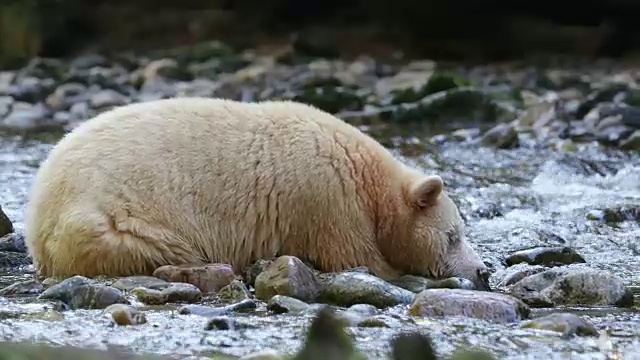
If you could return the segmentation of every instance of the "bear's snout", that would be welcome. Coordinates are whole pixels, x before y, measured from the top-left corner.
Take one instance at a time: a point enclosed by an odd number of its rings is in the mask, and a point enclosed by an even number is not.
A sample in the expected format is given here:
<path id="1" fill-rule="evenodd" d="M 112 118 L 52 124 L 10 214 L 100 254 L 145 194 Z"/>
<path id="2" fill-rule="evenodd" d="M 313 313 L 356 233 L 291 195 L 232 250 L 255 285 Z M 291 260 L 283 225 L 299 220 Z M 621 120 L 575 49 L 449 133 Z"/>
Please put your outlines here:
<path id="1" fill-rule="evenodd" d="M 482 269 L 477 269 L 476 274 L 476 279 L 473 281 L 475 286 L 477 290 L 484 291 L 488 291 L 488 292 L 492 291 L 490 287 L 489 282 L 490 273 L 488 269 L 486 268 L 480 268 Z"/>

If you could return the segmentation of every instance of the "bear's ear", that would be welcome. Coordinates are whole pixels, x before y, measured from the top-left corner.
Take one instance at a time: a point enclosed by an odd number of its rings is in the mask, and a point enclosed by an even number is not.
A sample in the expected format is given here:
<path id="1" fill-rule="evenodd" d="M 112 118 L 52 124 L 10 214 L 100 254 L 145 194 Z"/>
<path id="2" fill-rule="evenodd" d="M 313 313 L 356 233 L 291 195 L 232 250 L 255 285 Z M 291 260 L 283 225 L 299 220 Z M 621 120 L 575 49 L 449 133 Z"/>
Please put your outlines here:
<path id="1" fill-rule="evenodd" d="M 411 199 L 418 207 L 424 208 L 435 204 L 436 200 L 443 190 L 444 186 L 442 178 L 437 175 L 430 175 L 432 176 L 427 176 L 414 184 L 410 192 Z"/>

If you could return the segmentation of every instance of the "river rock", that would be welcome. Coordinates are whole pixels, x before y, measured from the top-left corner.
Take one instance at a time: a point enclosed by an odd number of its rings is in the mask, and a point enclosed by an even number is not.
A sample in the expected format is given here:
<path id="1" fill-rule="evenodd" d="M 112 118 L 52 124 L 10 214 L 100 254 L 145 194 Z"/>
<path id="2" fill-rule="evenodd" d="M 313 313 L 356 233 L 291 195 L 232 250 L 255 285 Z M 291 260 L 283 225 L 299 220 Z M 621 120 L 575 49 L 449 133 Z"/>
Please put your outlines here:
<path id="1" fill-rule="evenodd" d="M 129 101 L 127 97 L 114 90 L 110 89 L 106 89 L 97 92 L 89 97 L 89 104 L 92 108 L 100 110 L 106 110 L 113 107 L 120 106 L 127 104 Z"/>
<path id="2" fill-rule="evenodd" d="M 192 303 L 200 301 L 202 298 L 202 293 L 199 288 L 194 285 L 187 283 L 169 283 L 168 286 L 161 290 L 138 287 L 131 290 L 131 293 L 137 297 L 141 301 L 150 305 L 158 305 L 168 303 Z"/>
<path id="3" fill-rule="evenodd" d="M 42 100 L 47 92 L 55 85 L 54 79 L 40 79 L 29 76 L 18 78 L 18 82 L 10 86 L 9 91 L 9 95 L 13 97 L 17 101 L 32 104 L 36 104 Z"/>
<path id="4" fill-rule="evenodd" d="M 255 287 L 255 280 L 257 277 L 259 275 L 271 265 L 275 261 L 268 259 L 259 259 L 258 261 L 243 270 L 242 275 L 245 283 L 250 286 Z"/>
<path id="5" fill-rule="evenodd" d="M 176 60 L 168 58 L 164 58 L 162 59 L 154 60 L 148 63 L 145 67 L 141 69 L 140 75 L 142 76 L 141 82 L 152 81 L 159 77 L 167 79 L 181 80 L 188 81 L 192 79 L 192 77 L 185 69 L 181 68 Z"/>
<path id="6" fill-rule="evenodd" d="M 596 220 L 603 221 L 607 223 L 617 223 L 627 221 L 640 221 L 640 206 L 636 205 L 621 205 L 619 206 L 602 209 L 596 209 L 589 211 L 586 215 L 587 219 L 592 220 Z"/>
<path id="7" fill-rule="evenodd" d="M 481 141 L 484 145 L 491 146 L 502 149 L 511 149 L 517 147 L 519 143 L 518 133 L 512 125 L 507 123 L 502 123 L 495 126 L 483 134 Z"/>
<path id="8" fill-rule="evenodd" d="M 137 287 L 130 290 L 131 294 L 137 297 L 138 300 L 145 304 L 150 305 L 162 305 L 168 302 L 166 295 L 161 290 L 144 287 Z"/>
<path id="9" fill-rule="evenodd" d="M 375 306 L 368 304 L 356 304 L 351 306 L 346 310 L 349 312 L 356 313 L 365 316 L 372 316 L 376 314 L 377 314 L 378 310 Z"/>
<path id="10" fill-rule="evenodd" d="M 117 279 L 111 286 L 123 291 L 130 291 L 136 288 L 143 287 L 149 289 L 162 290 L 170 286 L 170 283 L 164 280 L 151 276 L 131 276 Z"/>
<path id="11" fill-rule="evenodd" d="M 129 305 L 116 303 L 118 304 L 113 304 L 105 308 L 104 312 L 110 314 L 114 322 L 118 325 L 124 326 L 129 325 L 136 325 L 143 324 L 147 322 L 146 316 L 143 313 Z"/>
<path id="12" fill-rule="evenodd" d="M 633 296 L 631 290 L 625 286 L 621 278 L 609 272 L 571 265 L 563 267 L 557 267 L 525 278 L 506 289 L 512 295 L 519 298 L 530 306 L 543 307 L 550 307 L 564 305 L 584 305 L 599 306 L 612 305 L 622 307 L 633 306 Z"/>
<path id="13" fill-rule="evenodd" d="M 128 302 L 120 290 L 113 287 L 102 284 L 94 280 L 81 276 L 74 276 L 61 281 L 61 282 L 46 289 L 38 298 L 44 300 L 58 300 L 62 302 L 71 309 L 103 309 L 110 305 L 117 303 L 128 304 Z"/>
<path id="14" fill-rule="evenodd" d="M 193 304 L 182 306 L 179 310 L 178 308 L 178 313 L 183 315 L 192 314 L 206 317 L 210 317 L 223 315 L 228 314 L 235 312 L 240 312 L 254 310 L 258 307 L 255 301 L 251 299 L 246 299 L 234 304 L 224 306 L 220 307 L 213 307 L 201 305 Z"/>
<path id="15" fill-rule="evenodd" d="M 214 317 L 207 320 L 207 322 L 204 329 L 208 331 L 213 330 L 235 330 L 236 324 L 234 320 L 230 318 L 226 317 Z"/>
<path id="16" fill-rule="evenodd" d="M 593 325 L 575 314 L 569 313 L 553 313 L 548 315 L 533 319 L 523 324 L 521 328 L 528 328 L 555 331 L 561 333 L 565 337 L 576 335 L 581 336 L 598 336 L 598 331 Z"/>
<path id="17" fill-rule="evenodd" d="M 379 317 L 371 316 L 366 316 L 353 312 L 344 311 L 340 311 L 336 313 L 337 317 L 345 322 L 346 326 L 352 327 L 369 328 L 387 328 L 392 327 Z"/>
<path id="18" fill-rule="evenodd" d="M 24 132 L 22 131 L 31 132 L 54 131 L 62 130 L 62 124 L 52 121 L 50 117 L 51 113 L 43 106 L 39 104 L 33 105 L 23 103 L 18 106 L 15 103 L 13 109 L 10 114 L 0 121 L 0 127 L 11 131 Z"/>
<path id="19" fill-rule="evenodd" d="M 12 97 L 8 96 L 1 96 L 0 94 L 0 118 L 3 118 L 8 115 L 11 111 L 14 100 Z M 0 92 L 1 94 L 1 89 Z"/>
<path id="20" fill-rule="evenodd" d="M 619 147 L 624 150 L 635 151 L 640 151 L 640 130 L 635 130 L 630 136 L 625 139 L 621 141 Z"/>
<path id="21" fill-rule="evenodd" d="M 0 237 L 0 251 L 7 251 L 19 253 L 27 253 L 27 249 L 24 238 L 24 234 L 21 232 L 13 232 Z"/>
<path id="22" fill-rule="evenodd" d="M 509 323 L 518 321 L 529 317 L 530 311 L 529 307 L 523 302 L 516 298 L 508 295 L 499 293 L 483 292 L 461 289 L 427 289 L 416 295 L 415 299 L 409 308 L 408 314 L 412 316 L 429 317 L 463 316 L 477 318 L 491 321 L 499 323 Z"/>
<path id="23" fill-rule="evenodd" d="M 14 232 L 14 228 L 12 223 L 7 215 L 3 211 L 1 205 L 0 208 L 0 237 L 4 237 L 6 235 L 11 233 Z M 5 242 L 4 238 L 3 238 L 2 242 Z M 4 249 L 7 250 L 9 249 Z"/>
<path id="24" fill-rule="evenodd" d="M 46 288 L 50 287 L 59 283 L 66 279 L 58 277 L 48 277 L 43 280 L 42 281 L 43 286 Z"/>
<path id="25" fill-rule="evenodd" d="M 293 256 L 282 256 L 277 259 L 262 272 L 257 277 L 255 281 L 255 297 L 266 302 L 276 295 L 283 295 L 292 297 L 306 302 L 310 302 L 315 300 L 319 292 L 320 284 L 313 271 L 308 267 L 299 259 Z"/>
<path id="26" fill-rule="evenodd" d="M 282 360 L 286 359 L 275 350 L 271 349 L 264 349 L 264 350 L 257 352 L 245 355 L 239 358 L 239 360 Z"/>
<path id="27" fill-rule="evenodd" d="M 32 261 L 29 255 L 25 253 L 20 252 L 6 251 L 0 251 L 0 269 L 14 269 L 30 265 Z"/>
<path id="28" fill-rule="evenodd" d="M 464 289 L 475 290 L 475 285 L 470 280 L 462 278 L 456 277 L 441 279 L 432 279 L 411 275 L 404 275 L 389 282 L 414 293 L 418 293 L 426 289 L 437 288 Z"/>
<path id="29" fill-rule="evenodd" d="M 247 288 L 242 282 L 238 280 L 234 280 L 228 285 L 222 288 L 218 291 L 217 296 L 220 301 L 227 302 L 235 302 L 240 301 L 246 299 L 250 299 L 252 296 L 250 292 Z"/>
<path id="30" fill-rule="evenodd" d="M 79 102 L 88 100 L 87 92 L 88 90 L 86 86 L 82 84 L 74 82 L 70 82 L 68 83 L 62 84 L 55 89 L 55 91 L 46 98 L 45 102 L 53 111 L 59 111 L 68 110 L 74 104 Z"/>
<path id="31" fill-rule="evenodd" d="M 184 265 L 167 265 L 157 268 L 151 276 L 170 282 L 179 282 L 192 284 L 196 286 L 201 290 L 203 294 L 208 294 L 215 293 L 223 287 L 228 285 L 235 279 L 235 275 L 231 266 L 226 264 L 214 263 L 200 266 Z"/>
<path id="32" fill-rule="evenodd" d="M 410 291 L 385 281 L 372 275 L 359 272 L 345 272 L 331 276 L 327 282 L 323 286 L 317 299 L 319 302 L 348 307 L 357 304 L 368 304 L 373 305 L 379 308 L 383 308 L 403 304 L 409 304 L 414 299 L 415 294 Z"/>
<path id="33" fill-rule="evenodd" d="M 146 288 L 147 287 L 138 287 L 131 290 L 131 294 L 137 297 L 139 300 L 148 305 L 160 305 L 168 303 L 192 303 L 200 301 L 202 298 L 202 293 L 198 287 L 194 285 L 186 283 L 168 283 L 168 286 L 162 288 L 162 290 Z"/>
<path id="34" fill-rule="evenodd" d="M 532 265 L 542 265 L 552 267 L 577 263 L 586 263 L 585 259 L 572 248 L 564 246 L 560 246 L 556 247 L 536 247 L 518 251 L 507 257 L 505 261 L 508 266 L 511 266 L 523 262 Z"/>
<path id="35" fill-rule="evenodd" d="M 277 314 L 284 313 L 299 313 L 305 311 L 311 306 L 303 301 L 288 296 L 280 295 L 275 295 L 268 301 L 267 305 L 267 309 Z"/>
<path id="36" fill-rule="evenodd" d="M 44 287 L 41 283 L 36 280 L 32 279 L 18 282 L 1 289 L 0 290 L 0 296 L 25 295 L 29 295 L 38 294 L 44 291 Z"/>
<path id="37" fill-rule="evenodd" d="M 548 268 L 544 266 L 540 265 L 530 265 L 526 263 L 518 263 L 503 270 L 495 274 L 496 278 L 501 278 L 496 287 L 501 288 L 514 284 L 528 276 L 530 276 L 547 270 Z"/>
<path id="38" fill-rule="evenodd" d="M 636 106 L 623 106 L 619 104 L 613 104 L 610 106 L 602 106 L 600 109 L 600 116 L 602 119 L 612 117 L 619 117 L 622 124 L 634 129 L 640 129 L 640 107 Z"/>
<path id="39" fill-rule="evenodd" d="M 375 85 L 375 89 L 378 96 L 382 98 L 391 94 L 395 96 L 394 102 L 397 103 L 418 99 L 426 95 L 422 90 L 432 76 L 436 67 L 436 63 L 430 60 L 415 61 L 408 64 L 401 69 L 394 75 L 382 78 L 377 81 Z M 409 99 L 406 93 L 413 94 Z M 421 94 L 422 96 L 416 95 Z"/>
<path id="40" fill-rule="evenodd" d="M 165 296 L 168 302 L 183 302 L 192 303 L 200 301 L 202 298 L 202 293 L 198 287 L 192 284 L 186 283 L 171 283 L 170 286 L 162 290 L 162 292 Z"/>

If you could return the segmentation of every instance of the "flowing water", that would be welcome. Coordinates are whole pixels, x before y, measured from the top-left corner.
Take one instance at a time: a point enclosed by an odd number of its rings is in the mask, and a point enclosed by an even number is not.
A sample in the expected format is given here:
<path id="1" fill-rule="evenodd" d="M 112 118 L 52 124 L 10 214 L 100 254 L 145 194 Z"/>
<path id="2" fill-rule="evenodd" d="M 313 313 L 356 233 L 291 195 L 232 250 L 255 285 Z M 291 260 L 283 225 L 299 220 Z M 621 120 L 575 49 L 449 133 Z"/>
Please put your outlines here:
<path id="1" fill-rule="evenodd" d="M 429 142 L 431 135 L 391 136 L 381 131 L 378 136 L 405 161 L 442 175 L 465 216 L 469 239 L 496 272 L 503 268 L 502 259 L 513 251 L 533 245 L 567 245 L 577 250 L 592 267 L 614 271 L 637 293 L 640 286 L 640 225 L 631 220 L 614 226 L 589 220 L 584 216 L 591 210 L 640 203 L 640 156 L 606 151 L 596 146 L 589 146 L 572 156 L 553 150 L 530 147 L 511 150 L 499 150 L 447 141 Z M 125 346 L 136 351 L 179 355 L 210 354 L 216 351 L 238 356 L 269 347 L 282 352 L 294 352 L 299 348 L 309 316 L 269 315 L 263 307 L 252 313 L 234 315 L 242 326 L 234 331 L 204 331 L 204 318 L 193 315 L 178 315 L 171 307 L 145 308 L 148 324 L 132 327 L 112 327 L 108 317 L 97 310 L 66 311 L 62 318 L 52 319 L 43 315 L 43 305 L 32 300 L 10 300 L 0 298 L 0 339 L 13 341 L 29 340 L 103 348 L 110 346 Z M 438 353 L 450 353 L 459 345 L 484 347 L 504 359 L 640 359 L 640 312 L 637 307 L 629 309 L 603 308 L 534 310 L 532 316 L 554 311 L 574 311 L 594 324 L 606 336 L 564 339 L 556 333 L 518 328 L 519 324 L 500 325 L 472 319 L 411 319 L 405 315 L 406 307 L 386 309 L 387 328 L 349 328 L 358 346 L 372 358 L 384 358 L 388 353 L 388 343 L 392 336 L 403 330 L 422 329 L 432 335 Z M 17 229 L 21 229 L 26 193 L 38 164 L 46 155 L 50 145 L 38 141 L 0 140 L 0 191 L 3 209 L 14 222 Z M 605 163 L 613 170 L 607 175 L 585 172 L 580 158 Z M 30 275 L 8 274 L 0 279 L 0 284 L 12 283 Z M 496 274 L 492 280 L 494 284 L 500 280 Z"/>

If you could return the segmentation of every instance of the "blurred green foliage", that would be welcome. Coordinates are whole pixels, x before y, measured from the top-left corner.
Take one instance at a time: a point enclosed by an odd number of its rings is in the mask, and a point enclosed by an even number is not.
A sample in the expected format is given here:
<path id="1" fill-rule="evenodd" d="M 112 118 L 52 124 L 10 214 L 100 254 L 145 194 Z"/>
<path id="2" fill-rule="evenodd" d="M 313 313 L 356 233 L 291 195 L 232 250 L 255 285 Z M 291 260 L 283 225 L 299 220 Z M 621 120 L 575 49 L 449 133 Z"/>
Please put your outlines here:
<path id="1" fill-rule="evenodd" d="M 2 0 L 0 4 L 0 66 L 11 66 L 22 62 L 45 51 L 54 55 L 59 55 L 64 53 L 75 46 L 77 40 L 85 38 L 81 30 L 82 17 L 86 13 L 89 3 L 81 0 Z"/>

